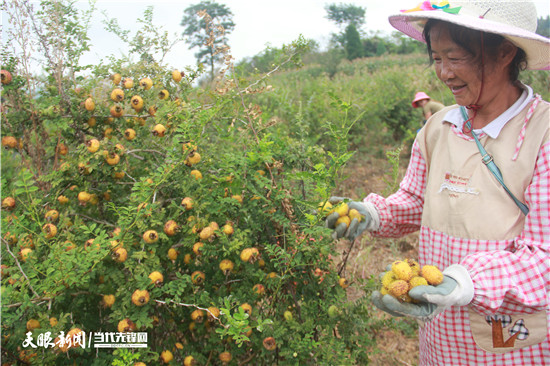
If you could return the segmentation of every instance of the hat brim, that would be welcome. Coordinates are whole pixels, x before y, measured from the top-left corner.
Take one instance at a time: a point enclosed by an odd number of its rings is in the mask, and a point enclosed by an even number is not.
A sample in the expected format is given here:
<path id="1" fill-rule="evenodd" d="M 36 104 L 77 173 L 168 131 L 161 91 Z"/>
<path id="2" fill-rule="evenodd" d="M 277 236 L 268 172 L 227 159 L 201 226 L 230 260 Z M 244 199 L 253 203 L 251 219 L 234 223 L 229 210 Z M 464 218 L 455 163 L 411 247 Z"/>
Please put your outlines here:
<path id="1" fill-rule="evenodd" d="M 389 22 L 394 28 L 407 35 L 421 42 L 426 43 L 422 33 L 426 22 L 430 19 L 437 19 L 480 31 L 497 34 L 503 36 L 522 49 L 527 54 L 527 68 L 535 70 L 550 70 L 550 39 L 544 37 L 536 33 L 530 32 L 521 28 L 508 26 L 501 23 L 486 19 L 480 20 L 479 18 L 461 15 L 452 14 L 440 11 L 415 11 L 417 12 L 395 14 L 389 17 Z"/>

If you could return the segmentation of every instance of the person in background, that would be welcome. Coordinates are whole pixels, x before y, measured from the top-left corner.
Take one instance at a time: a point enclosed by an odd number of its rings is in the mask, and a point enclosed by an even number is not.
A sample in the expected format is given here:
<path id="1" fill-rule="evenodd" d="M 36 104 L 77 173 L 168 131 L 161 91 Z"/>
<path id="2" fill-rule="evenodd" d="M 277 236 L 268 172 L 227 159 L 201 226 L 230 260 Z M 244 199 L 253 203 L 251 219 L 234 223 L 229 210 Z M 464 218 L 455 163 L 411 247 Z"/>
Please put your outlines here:
<path id="1" fill-rule="evenodd" d="M 437 286 L 418 286 L 408 291 L 412 302 L 402 302 L 390 295 L 375 291 L 372 295 L 373 305 L 393 316 L 408 316 L 419 320 L 419 365 L 550 365 L 550 104 L 517 79 L 523 69 L 550 69 L 550 40 L 535 33 L 538 21 L 533 1 L 466 0 L 435 3 L 425 1 L 415 8 L 390 17 L 389 22 L 401 32 L 427 44 L 428 54 L 437 76 L 452 92 L 457 105 L 446 107 L 429 119 L 414 141 L 408 168 L 397 192 L 385 198 L 372 192 L 360 202 L 333 196 L 330 203 L 346 202 L 362 214 L 363 219 L 337 225 L 335 214 L 328 215 L 326 222 L 335 237 L 353 240 L 367 230 L 377 236 L 398 237 L 419 231 L 419 265 L 432 264 L 443 270 L 443 282 Z"/>
<path id="2" fill-rule="evenodd" d="M 417 108 L 422 107 L 424 117 L 423 126 L 429 118 L 435 113 L 439 111 L 445 107 L 442 103 L 432 100 L 425 92 L 417 92 L 412 103 L 412 107 Z"/>

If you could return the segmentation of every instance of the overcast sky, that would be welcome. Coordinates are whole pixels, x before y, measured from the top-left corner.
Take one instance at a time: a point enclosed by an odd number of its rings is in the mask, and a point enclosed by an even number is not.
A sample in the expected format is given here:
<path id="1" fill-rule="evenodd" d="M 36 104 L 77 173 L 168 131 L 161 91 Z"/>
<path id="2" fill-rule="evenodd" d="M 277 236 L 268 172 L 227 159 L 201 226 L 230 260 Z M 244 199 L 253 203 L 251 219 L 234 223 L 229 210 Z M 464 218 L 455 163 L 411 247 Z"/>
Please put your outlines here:
<path id="1" fill-rule="evenodd" d="M 389 15 L 397 13 L 402 9 L 408 9 L 417 5 L 420 0 L 344 0 L 340 1 L 316 0 L 216 0 L 230 8 L 234 16 L 235 29 L 228 37 L 232 55 L 238 61 L 246 57 L 251 57 L 263 51 L 267 46 L 280 47 L 297 39 L 300 34 L 309 39 L 315 39 L 324 49 L 328 43 L 331 34 L 340 31 L 334 23 L 326 19 L 325 5 L 330 4 L 352 4 L 366 9 L 366 24 L 363 28 L 364 32 L 379 31 L 389 34 L 393 31 L 387 20 Z M 106 11 L 109 17 L 117 19 L 120 26 L 124 29 L 132 30 L 133 35 L 138 28 L 136 19 L 142 17 L 145 9 L 153 5 L 153 23 L 167 31 L 174 38 L 174 34 L 181 35 L 184 29 L 180 24 L 184 14 L 184 9 L 191 5 L 198 4 L 201 0 L 97 0 L 97 10 L 90 32 L 92 50 L 83 58 L 82 62 L 92 64 L 109 55 L 118 56 L 126 52 L 124 45 L 116 36 L 104 30 L 102 10 Z M 196 64 L 195 55 L 196 49 L 189 49 L 187 44 L 183 42 L 177 45 L 165 60 L 172 67 L 181 69 Z M 550 15 L 550 1 L 535 1 L 539 16 Z M 77 0 L 78 8 L 87 8 L 88 1 Z M 2 23 L 6 23 L 4 15 Z"/>

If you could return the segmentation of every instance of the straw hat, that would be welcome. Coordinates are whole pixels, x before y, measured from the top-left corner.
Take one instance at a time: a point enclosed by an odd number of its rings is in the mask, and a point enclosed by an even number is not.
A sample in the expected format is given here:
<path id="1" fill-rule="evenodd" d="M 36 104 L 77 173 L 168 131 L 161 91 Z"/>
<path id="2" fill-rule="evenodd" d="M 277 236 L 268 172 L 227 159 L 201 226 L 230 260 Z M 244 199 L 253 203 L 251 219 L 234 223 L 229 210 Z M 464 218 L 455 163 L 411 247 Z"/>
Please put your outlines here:
<path id="1" fill-rule="evenodd" d="M 527 58 L 527 69 L 550 70 L 550 39 L 546 38 L 535 33 L 537 26 L 537 17 L 536 8 L 531 0 L 465 0 L 455 1 L 454 0 L 437 2 L 424 1 L 415 8 L 408 10 L 402 10 L 401 14 L 389 16 L 389 22 L 394 28 L 415 39 L 424 42 L 422 32 L 427 19 L 436 19 L 456 24 L 468 28 L 501 35 L 525 51 Z"/>
<path id="2" fill-rule="evenodd" d="M 413 109 L 418 107 L 417 101 L 418 102 L 421 100 L 428 99 L 429 101 L 430 97 L 424 92 L 417 92 L 415 95 L 414 99 L 412 102 Z"/>

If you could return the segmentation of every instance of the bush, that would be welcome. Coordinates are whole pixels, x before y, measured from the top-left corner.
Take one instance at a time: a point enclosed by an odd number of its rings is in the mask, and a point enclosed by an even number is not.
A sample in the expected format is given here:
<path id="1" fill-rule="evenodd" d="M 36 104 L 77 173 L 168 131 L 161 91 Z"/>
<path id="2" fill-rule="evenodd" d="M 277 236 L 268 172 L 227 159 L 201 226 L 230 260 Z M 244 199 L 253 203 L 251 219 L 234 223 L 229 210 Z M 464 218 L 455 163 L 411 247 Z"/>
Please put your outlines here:
<path id="1" fill-rule="evenodd" d="M 364 300 L 346 303 L 346 288 L 354 279 L 344 279 L 345 268 L 335 266 L 333 242 L 316 207 L 330 195 L 350 154 L 346 153 L 347 120 L 326 132 L 338 148 L 331 153 L 305 140 L 284 132 L 277 123 L 262 116 L 262 108 L 248 97 L 268 90 L 262 80 L 255 86 L 239 87 L 236 78 L 224 77 L 213 91 L 192 88 L 202 70 L 172 70 L 148 58 L 142 61 L 118 60 L 81 69 L 73 75 L 48 63 L 46 76 L 31 74 L 23 55 L 4 56 L 4 67 L 13 77 L 3 86 L 2 163 L 2 362 L 24 362 L 32 364 L 127 364 L 138 360 L 149 364 L 190 362 L 191 357 L 199 364 L 367 364 L 367 348 L 373 346 L 373 335 L 366 330 L 377 324 Z M 55 336 L 79 334 L 79 329 L 90 338 L 97 332 L 147 332 L 147 348 L 107 350 L 90 347 L 64 347 Z M 39 343 L 48 333 L 57 346 L 31 348 L 27 342 Z M 28 21 L 48 21 L 58 9 L 52 2 L 43 17 Z M 60 35 L 74 35 L 75 28 L 59 27 Z M 64 3 L 63 11 L 78 17 L 70 3 Z M 300 49 L 299 42 L 292 47 L 291 60 Z M 356 284 L 372 288 L 372 284 L 356 278 Z M 345 115 L 345 104 L 339 104 L 340 114 Z M 53 41 L 48 47 L 60 47 Z M 70 50 L 62 46 L 57 52 Z"/>

